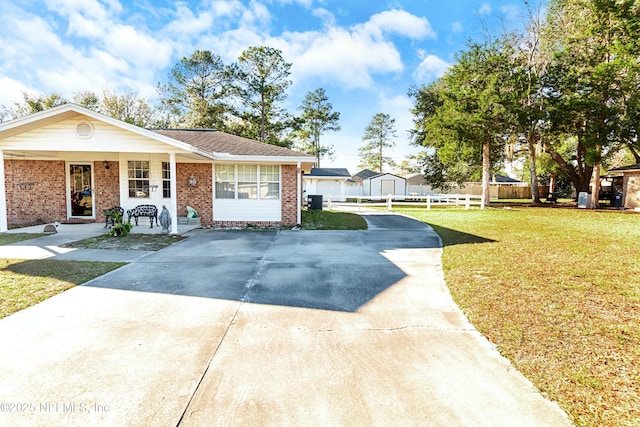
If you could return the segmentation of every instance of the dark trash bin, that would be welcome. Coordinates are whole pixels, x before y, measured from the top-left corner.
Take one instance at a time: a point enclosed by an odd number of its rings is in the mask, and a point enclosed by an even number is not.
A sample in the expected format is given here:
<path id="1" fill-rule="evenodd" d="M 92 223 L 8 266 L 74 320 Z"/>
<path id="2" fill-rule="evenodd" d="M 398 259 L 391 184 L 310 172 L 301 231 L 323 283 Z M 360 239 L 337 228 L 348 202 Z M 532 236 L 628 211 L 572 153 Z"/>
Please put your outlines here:
<path id="1" fill-rule="evenodd" d="M 323 208 L 323 196 L 321 195 L 310 195 L 308 196 L 309 200 L 309 209 L 314 210 L 322 210 Z"/>
<path id="2" fill-rule="evenodd" d="M 615 207 L 617 208 L 621 208 L 622 206 L 622 194 L 621 192 L 617 192 L 615 195 Z"/>

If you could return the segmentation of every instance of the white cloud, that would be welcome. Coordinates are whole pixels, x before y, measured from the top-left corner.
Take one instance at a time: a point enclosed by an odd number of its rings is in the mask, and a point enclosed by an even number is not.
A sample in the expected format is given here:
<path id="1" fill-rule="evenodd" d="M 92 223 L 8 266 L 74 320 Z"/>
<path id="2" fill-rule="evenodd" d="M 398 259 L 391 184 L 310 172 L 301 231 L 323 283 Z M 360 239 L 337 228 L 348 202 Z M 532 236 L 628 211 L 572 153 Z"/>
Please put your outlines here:
<path id="1" fill-rule="evenodd" d="M 324 33 L 292 33 L 288 35 L 289 52 L 298 78 L 317 78 L 343 85 L 349 88 L 366 88 L 371 86 L 373 81 L 372 73 L 402 72 L 403 66 L 399 53 L 393 44 L 389 41 L 377 39 L 367 31 L 362 31 L 362 27 L 351 32 L 335 26 Z"/>
<path id="2" fill-rule="evenodd" d="M 461 23 L 457 21 L 452 24 L 452 31 L 454 34 L 458 34 L 463 32 L 463 27 Z"/>
<path id="3" fill-rule="evenodd" d="M 346 28 L 336 26 L 326 27 L 322 32 L 284 33 L 281 38 L 287 43 L 283 50 L 289 56 L 288 60 L 294 64 L 296 76 L 299 80 L 315 78 L 343 85 L 348 88 L 368 88 L 372 86 L 375 74 L 397 73 L 403 71 L 404 67 L 400 53 L 392 41 L 388 39 L 387 34 L 397 34 L 414 39 L 433 38 L 435 34 L 427 20 L 400 10 L 392 10 L 373 15 L 369 21 Z"/>
<path id="4" fill-rule="evenodd" d="M 313 0 L 276 0 L 277 3 L 286 4 L 299 4 L 304 7 L 309 8 L 312 6 Z"/>
<path id="5" fill-rule="evenodd" d="M 184 4 L 178 3 L 177 10 L 173 13 L 174 17 L 164 29 L 173 35 L 181 37 L 184 36 L 196 35 L 209 29 L 213 26 L 214 20 L 211 12 L 207 11 L 197 14 L 196 14 Z"/>
<path id="6" fill-rule="evenodd" d="M 492 9 L 490 5 L 486 3 L 482 4 L 482 5 L 478 11 L 478 15 L 483 16 L 491 15 L 492 11 Z"/>
<path id="7" fill-rule="evenodd" d="M 382 12 L 371 17 L 368 24 L 379 29 L 384 32 L 395 33 L 409 37 L 413 39 L 421 39 L 426 38 L 435 39 L 436 35 L 429 22 L 426 18 L 413 15 L 403 10 L 393 10 Z"/>
<path id="8" fill-rule="evenodd" d="M 425 82 L 437 79 L 443 75 L 450 66 L 450 64 L 444 60 L 434 55 L 427 55 L 414 72 L 414 78 L 419 82 Z"/>
<path id="9" fill-rule="evenodd" d="M 334 14 L 327 10 L 327 9 L 322 8 L 318 8 L 313 10 L 312 14 L 321 20 L 324 26 L 329 27 L 330 27 L 334 26 L 336 21 L 335 18 Z"/>
<path id="10" fill-rule="evenodd" d="M 20 82 L 11 78 L 5 77 L 0 77 L 0 106 L 12 107 L 13 103 L 22 99 L 22 92 L 34 92 Z"/>

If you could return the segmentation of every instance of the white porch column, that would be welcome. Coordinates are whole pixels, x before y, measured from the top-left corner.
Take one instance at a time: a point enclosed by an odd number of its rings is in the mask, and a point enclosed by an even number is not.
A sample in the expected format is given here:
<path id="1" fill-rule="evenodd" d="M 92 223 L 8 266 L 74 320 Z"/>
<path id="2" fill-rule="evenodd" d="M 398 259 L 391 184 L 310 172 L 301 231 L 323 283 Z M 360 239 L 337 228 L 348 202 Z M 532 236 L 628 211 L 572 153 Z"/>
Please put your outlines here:
<path id="1" fill-rule="evenodd" d="M 4 232 L 8 231 L 7 213 L 6 192 L 5 179 L 4 158 L 4 154 L 2 150 L 0 150 L 0 232 Z"/>
<path id="2" fill-rule="evenodd" d="M 177 177 L 176 164 L 175 153 L 169 153 L 170 162 L 170 187 L 172 204 L 170 213 L 172 218 L 171 227 L 171 234 L 178 234 L 178 227 L 177 204 Z"/>
<path id="3" fill-rule="evenodd" d="M 301 164 L 299 161 L 297 164 L 297 195 L 298 199 L 297 208 L 297 224 L 301 224 L 301 213 L 303 200 L 302 199 L 301 174 Z"/>

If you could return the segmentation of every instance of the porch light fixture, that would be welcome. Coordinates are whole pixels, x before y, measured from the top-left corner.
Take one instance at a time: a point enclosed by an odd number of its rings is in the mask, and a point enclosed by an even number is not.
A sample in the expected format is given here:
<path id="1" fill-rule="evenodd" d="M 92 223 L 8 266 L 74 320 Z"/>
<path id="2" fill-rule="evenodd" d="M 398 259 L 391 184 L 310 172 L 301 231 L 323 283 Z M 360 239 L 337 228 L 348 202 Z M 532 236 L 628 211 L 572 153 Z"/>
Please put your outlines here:
<path id="1" fill-rule="evenodd" d="M 195 175 L 191 175 L 189 179 L 189 186 L 195 187 L 197 184 L 196 178 Z"/>
<path id="2" fill-rule="evenodd" d="M 105 160 L 104 162 L 103 160 L 103 165 L 105 170 L 109 170 L 110 168 L 109 163 Z"/>

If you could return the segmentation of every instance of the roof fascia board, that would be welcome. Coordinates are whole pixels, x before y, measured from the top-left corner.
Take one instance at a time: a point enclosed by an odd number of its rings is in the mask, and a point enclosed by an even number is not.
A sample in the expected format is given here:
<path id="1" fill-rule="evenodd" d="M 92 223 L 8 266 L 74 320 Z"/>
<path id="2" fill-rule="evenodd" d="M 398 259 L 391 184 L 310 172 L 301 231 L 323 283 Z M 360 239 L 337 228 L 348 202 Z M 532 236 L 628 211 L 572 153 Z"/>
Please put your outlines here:
<path id="1" fill-rule="evenodd" d="M 284 163 L 295 163 L 299 162 L 304 163 L 315 163 L 314 159 L 310 157 L 288 156 L 267 156 L 245 155 L 233 155 L 226 153 L 214 152 L 211 157 L 213 160 L 220 161 L 237 162 L 241 161 L 252 162 Z"/>
<path id="2" fill-rule="evenodd" d="M 188 144 L 122 121 L 71 103 L 67 103 L 60 106 L 38 112 L 31 115 L 5 122 L 0 124 L 0 131 L 31 124 L 70 112 L 74 112 L 78 115 L 84 115 L 91 118 L 137 134 L 169 145 L 180 150 L 191 152 L 211 159 L 211 155 Z"/>

